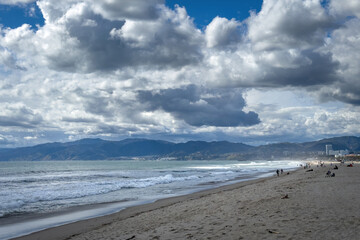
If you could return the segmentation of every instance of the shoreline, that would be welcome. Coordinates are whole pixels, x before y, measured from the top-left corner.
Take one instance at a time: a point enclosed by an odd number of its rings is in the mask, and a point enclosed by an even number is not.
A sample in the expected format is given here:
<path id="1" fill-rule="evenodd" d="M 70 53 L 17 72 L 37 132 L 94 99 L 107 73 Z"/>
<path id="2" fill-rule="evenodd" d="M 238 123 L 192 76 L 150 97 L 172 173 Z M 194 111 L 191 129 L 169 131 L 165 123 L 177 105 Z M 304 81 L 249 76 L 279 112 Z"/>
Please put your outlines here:
<path id="1" fill-rule="evenodd" d="M 9 218 L 1 219 L 0 224 L 0 239 L 14 239 L 29 235 L 49 229 L 60 227 L 64 225 L 71 224 L 81 221 L 90 220 L 96 218 L 104 217 L 121 212 L 128 208 L 137 208 L 142 205 L 151 204 L 157 201 L 170 198 L 175 198 L 190 195 L 196 193 L 210 190 L 242 182 L 246 182 L 254 180 L 261 179 L 274 174 L 272 170 L 271 172 L 260 172 L 255 175 L 246 175 L 223 182 L 211 182 L 200 184 L 194 188 L 185 189 L 175 194 L 159 196 L 158 198 L 151 198 L 131 199 L 128 201 L 117 201 L 74 206 L 55 212 L 30 214 L 22 216 L 14 216 Z"/>
<path id="2" fill-rule="evenodd" d="M 276 172 L 274 176 L 260 177 L 255 177 L 255 179 L 246 180 L 242 179 L 234 180 L 237 182 L 211 188 L 211 184 L 205 189 L 176 196 L 149 201 L 129 206 L 122 209 L 116 212 L 104 215 L 93 217 L 59 225 L 33 232 L 28 234 L 15 237 L 10 239 L 26 240 L 27 239 L 49 239 L 50 235 L 52 239 L 65 239 L 69 237 L 97 227 L 108 224 L 115 220 L 124 219 L 129 218 L 142 213 L 173 205 L 187 200 L 196 199 L 209 195 L 224 191 L 240 188 L 247 185 L 265 181 L 276 177 Z M 64 213 L 63 212 L 54 213 L 47 215 L 55 217 L 60 216 Z M 101 208 L 101 205 L 105 206 L 113 204 L 111 203 L 103 203 L 99 204 L 96 204 L 97 208 Z M 90 206 L 73 207 L 76 209 L 82 208 L 92 210 L 91 204 Z M 267 175 L 272 173 L 261 174 L 263 175 Z M 295 170 L 290 171 L 295 172 L 300 169 Z M 65 213 L 70 211 L 69 209 Z"/>
<path id="3" fill-rule="evenodd" d="M 360 213 L 356 205 L 351 203 L 360 197 L 360 193 L 354 190 L 360 188 L 360 167 L 358 163 L 351 169 L 343 165 L 339 167 L 334 178 L 325 178 L 325 173 L 330 167 L 314 167 L 312 172 L 307 169 L 299 169 L 287 175 L 275 176 L 242 182 L 180 196 L 163 199 L 147 204 L 127 208 L 117 213 L 72 223 L 30 234 L 14 239 L 112 239 L 207 239 L 269 239 L 286 238 L 301 239 L 322 238 L 337 239 L 341 238 L 356 239 L 360 231 Z"/>

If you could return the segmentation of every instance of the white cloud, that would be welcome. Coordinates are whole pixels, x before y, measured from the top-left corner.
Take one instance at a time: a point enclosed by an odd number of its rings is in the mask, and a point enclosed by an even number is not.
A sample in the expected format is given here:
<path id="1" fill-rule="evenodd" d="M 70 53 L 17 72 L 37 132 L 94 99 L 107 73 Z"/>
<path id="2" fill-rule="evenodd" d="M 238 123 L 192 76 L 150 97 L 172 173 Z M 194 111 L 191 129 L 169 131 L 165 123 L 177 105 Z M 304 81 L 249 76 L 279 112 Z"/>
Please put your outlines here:
<path id="1" fill-rule="evenodd" d="M 341 16 L 342 17 L 351 16 L 355 16 L 358 18 L 360 18 L 360 2 L 357 0 L 331 0 L 330 3 L 330 10 L 333 15 Z"/>
<path id="2" fill-rule="evenodd" d="M 247 93 L 245 98 L 249 106 L 259 113 L 259 117 L 262 119 L 262 123 L 246 129 L 243 134 L 250 137 L 257 136 L 264 136 L 264 138 L 278 137 L 279 141 L 285 141 L 283 139 L 289 139 L 289 141 L 300 141 L 338 135 L 359 135 L 359 130 L 355 128 L 360 125 L 358 108 L 335 102 L 324 103 L 320 104 L 312 96 L 305 92 L 281 91 L 276 90 L 270 91 L 260 91 L 252 90 Z M 260 99 L 264 100 L 261 103 Z"/>
<path id="3" fill-rule="evenodd" d="M 141 0 L 121 1 L 115 0 L 109 0 L 107 1 L 91 1 L 94 12 L 100 14 L 105 18 L 109 20 L 122 20 L 126 19 L 137 20 L 150 20 L 155 19 L 159 17 L 159 11 L 160 5 L 164 3 L 164 0 L 149 0 L 145 1 Z"/>
<path id="4" fill-rule="evenodd" d="M 25 69 L 18 65 L 17 65 L 15 57 L 7 49 L 4 49 L 0 50 L 0 64 L 4 66 L 5 68 L 5 70 L 12 69 L 16 69 L 23 70 Z"/>
<path id="5" fill-rule="evenodd" d="M 27 140 L 35 140 L 39 137 L 35 136 L 25 136 L 24 139 Z"/>
<path id="6" fill-rule="evenodd" d="M 35 135 L 35 131 L 62 133 L 61 137 L 66 140 L 70 136 L 140 136 L 155 134 L 166 138 L 173 134 L 181 139 L 205 136 L 215 139 L 229 137 L 233 140 L 245 136 L 251 138 L 295 139 L 304 135 L 308 138 L 331 135 L 331 128 L 335 134 L 358 133 L 357 108 L 351 114 L 347 104 L 335 104 L 334 100 L 360 106 L 360 86 L 358 82 L 360 55 L 360 27 L 357 1 L 347 1 L 351 8 L 339 1 L 331 1 L 328 8 L 323 6 L 320 0 L 267 0 L 258 14 L 253 13 L 245 22 L 217 17 L 203 30 L 197 28 L 185 8 L 177 6 L 174 10 L 167 8 L 162 0 L 105 1 L 75 0 L 65 0 L 61 2 L 53 0 L 41 0 L 37 3 L 45 19 L 45 25 L 35 29 L 26 24 L 14 29 L 2 27 L 0 34 L 0 135 L 9 137 L 7 143 L 26 140 L 28 136 L 36 136 L 39 143 L 51 134 Z M 168 95 L 186 92 L 182 86 L 194 85 L 198 89 L 207 89 L 200 94 L 190 94 L 179 97 Z M 261 123 L 251 126 L 257 118 L 244 118 L 249 111 L 258 114 Z M 317 98 L 333 103 L 335 108 L 331 108 L 325 103 L 318 104 Z M 151 94 L 139 103 L 139 92 Z M 225 115 L 234 122 L 222 121 Z M 192 96 L 198 100 L 188 99 Z"/>
<path id="7" fill-rule="evenodd" d="M 4 128 L 13 128 L 13 127 L 17 128 L 30 129 L 40 126 L 40 128 L 43 120 L 42 116 L 38 113 L 36 113 L 32 110 L 27 107 L 20 104 L 12 105 L 6 104 L 1 107 L 0 122 L 0 126 Z"/>
<path id="8" fill-rule="evenodd" d="M 360 20 L 356 18 L 346 22 L 343 27 L 336 30 L 332 33 L 331 38 L 327 38 L 327 43 L 323 50 L 331 53 L 334 59 L 340 63 L 340 67 L 337 72 L 341 80 L 332 86 L 323 87 L 322 96 L 324 99 L 333 98 L 356 105 L 360 105 L 360 86 L 358 77 L 360 73 L 358 65 L 360 61 Z"/>
<path id="9" fill-rule="evenodd" d="M 303 49 L 312 48 L 316 44 L 321 44 L 326 33 L 327 28 L 331 26 L 331 19 L 326 13 L 325 9 L 321 6 L 321 2 L 317 0 L 268 0 L 263 3 L 261 11 L 257 15 L 253 14 L 248 20 L 249 30 L 249 37 L 253 44 L 256 50 L 279 50 L 296 48 L 301 50 Z"/>
<path id="10" fill-rule="evenodd" d="M 18 59 L 26 60 L 31 64 L 36 64 L 59 71 L 76 72 L 110 71 L 127 67 L 147 66 L 160 67 L 178 67 L 199 62 L 202 57 L 201 49 L 202 39 L 200 30 L 196 29 L 192 21 L 188 16 L 185 9 L 178 7 L 173 11 L 163 6 L 156 7 L 157 19 L 127 18 L 127 13 L 118 13 L 122 20 L 109 20 L 107 16 L 99 15 L 92 10 L 98 3 L 87 1 L 76 2 L 69 0 L 60 5 L 56 4 L 54 0 L 45 0 L 37 2 L 45 18 L 45 25 L 36 31 L 30 29 L 29 25 L 24 25 L 16 29 L 4 29 L 0 41 L 3 46 L 12 50 Z M 148 6 L 151 2 L 141 1 L 131 1 L 134 6 L 127 8 L 132 9 L 141 2 Z M 111 3 L 116 5 L 116 1 Z"/>
<path id="11" fill-rule="evenodd" d="M 211 48 L 215 47 L 219 47 L 226 46 L 230 44 L 235 42 L 236 43 L 240 40 L 241 34 L 240 36 L 239 27 L 242 25 L 234 19 L 229 20 L 225 18 L 217 17 L 215 17 L 210 24 L 206 27 L 205 34 L 205 38 L 207 43 L 207 47 Z"/>

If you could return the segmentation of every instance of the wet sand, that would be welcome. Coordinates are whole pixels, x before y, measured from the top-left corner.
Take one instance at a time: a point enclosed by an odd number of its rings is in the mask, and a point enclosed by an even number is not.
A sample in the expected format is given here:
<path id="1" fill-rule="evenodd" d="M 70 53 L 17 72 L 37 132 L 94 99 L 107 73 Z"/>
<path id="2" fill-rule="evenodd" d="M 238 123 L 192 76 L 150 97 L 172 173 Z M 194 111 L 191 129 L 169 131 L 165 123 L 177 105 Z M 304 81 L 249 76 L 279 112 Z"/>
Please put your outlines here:
<path id="1" fill-rule="evenodd" d="M 301 169 L 288 175 L 285 173 L 279 176 L 244 182 L 183 196 L 165 199 L 149 204 L 129 208 L 115 214 L 74 223 L 38 232 L 18 239 L 158 239 L 357 239 L 360 234 L 360 210 L 358 203 L 360 196 L 360 165 L 356 163 L 354 167 L 339 166 L 338 170 L 330 169 L 329 163 L 326 167 L 314 167 L 312 172 L 307 169 Z M 329 169 L 337 175 L 334 177 L 324 177 Z"/>

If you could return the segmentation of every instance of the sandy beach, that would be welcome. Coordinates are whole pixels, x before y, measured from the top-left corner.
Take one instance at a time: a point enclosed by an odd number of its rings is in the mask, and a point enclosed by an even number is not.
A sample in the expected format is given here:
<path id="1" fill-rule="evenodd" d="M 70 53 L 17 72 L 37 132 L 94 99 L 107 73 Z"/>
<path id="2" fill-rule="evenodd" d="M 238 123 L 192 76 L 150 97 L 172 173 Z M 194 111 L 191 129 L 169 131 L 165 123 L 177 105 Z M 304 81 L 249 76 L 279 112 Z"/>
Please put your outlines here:
<path id="1" fill-rule="evenodd" d="M 244 182 L 188 195 L 160 200 L 154 203 L 129 208 L 115 214 L 74 223 L 38 232 L 18 239 L 169 239 L 358 239 L 360 232 L 360 209 L 357 202 L 360 198 L 360 164 L 355 164 L 353 168 L 338 164 L 339 169 L 335 170 L 328 163 L 326 167 L 319 167 L 313 166 L 313 171 L 305 169 L 268 178 Z M 328 169 L 335 173 L 335 177 L 325 177 Z"/>

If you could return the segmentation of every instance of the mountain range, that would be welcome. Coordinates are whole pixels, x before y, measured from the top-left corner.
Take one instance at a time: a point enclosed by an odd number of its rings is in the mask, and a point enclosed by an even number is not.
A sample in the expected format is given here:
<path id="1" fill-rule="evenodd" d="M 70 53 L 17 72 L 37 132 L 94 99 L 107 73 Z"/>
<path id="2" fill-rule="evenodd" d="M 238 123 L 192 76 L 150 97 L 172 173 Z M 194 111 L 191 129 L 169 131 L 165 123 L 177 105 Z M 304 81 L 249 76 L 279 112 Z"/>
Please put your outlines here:
<path id="1" fill-rule="evenodd" d="M 60 160 L 106 160 L 139 159 L 161 159 L 178 160 L 227 159 L 240 160 L 297 157 L 303 157 L 319 155 L 323 155 L 325 151 L 325 145 L 331 144 L 334 150 L 343 150 L 347 149 L 351 152 L 360 152 L 360 138 L 352 136 L 339 137 L 324 139 L 317 141 L 301 143 L 281 143 L 256 146 L 252 146 L 241 143 L 235 143 L 224 141 L 209 142 L 201 141 L 191 141 L 184 143 L 175 143 L 166 141 L 143 139 L 127 139 L 120 141 L 110 141 L 99 139 L 84 139 L 72 142 L 60 143 L 59 142 L 42 144 L 30 147 L 0 149 L 0 161 L 13 161 Z"/>

